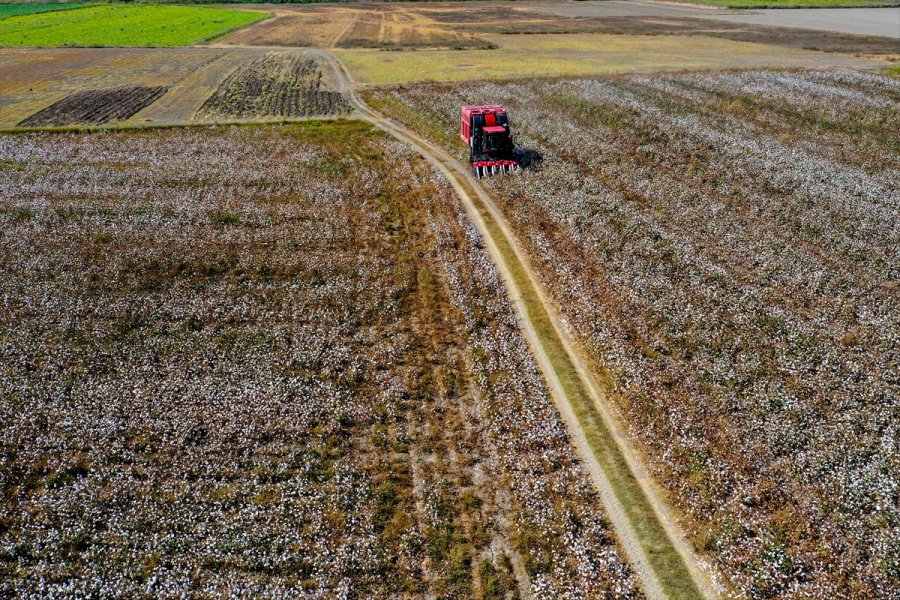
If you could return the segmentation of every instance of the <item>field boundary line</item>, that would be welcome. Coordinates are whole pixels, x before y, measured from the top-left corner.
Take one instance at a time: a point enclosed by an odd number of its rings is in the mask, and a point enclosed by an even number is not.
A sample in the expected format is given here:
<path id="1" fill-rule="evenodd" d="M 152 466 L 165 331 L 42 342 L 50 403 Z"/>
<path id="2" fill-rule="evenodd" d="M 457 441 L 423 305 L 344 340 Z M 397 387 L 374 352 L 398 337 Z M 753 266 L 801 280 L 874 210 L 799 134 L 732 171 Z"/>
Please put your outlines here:
<path id="1" fill-rule="evenodd" d="M 237 25 L 226 30 L 196 41 L 184 47 L 203 47 L 217 41 L 221 41 L 221 39 L 238 30 L 247 27 L 264 23 L 278 17 L 275 13 L 258 11 L 254 10 L 234 9 L 237 10 L 244 10 L 244 12 L 255 12 L 266 15 L 262 19 L 243 25 Z"/>
<path id="2" fill-rule="evenodd" d="M 679 529 L 673 514 L 629 444 L 622 428 L 607 405 L 608 400 L 583 359 L 580 348 L 567 332 L 500 211 L 489 196 L 458 161 L 441 148 L 429 142 L 395 121 L 387 119 L 369 107 L 355 92 L 352 80 L 341 62 L 328 52 L 322 54 L 333 65 L 339 88 L 362 117 L 396 137 L 410 144 L 427 160 L 447 176 L 485 240 L 488 250 L 516 308 L 522 329 L 536 357 L 573 441 L 605 504 L 609 518 L 630 561 L 642 581 L 645 593 L 652 598 L 714 598 L 718 596 L 715 586 L 703 570 L 690 544 Z"/>

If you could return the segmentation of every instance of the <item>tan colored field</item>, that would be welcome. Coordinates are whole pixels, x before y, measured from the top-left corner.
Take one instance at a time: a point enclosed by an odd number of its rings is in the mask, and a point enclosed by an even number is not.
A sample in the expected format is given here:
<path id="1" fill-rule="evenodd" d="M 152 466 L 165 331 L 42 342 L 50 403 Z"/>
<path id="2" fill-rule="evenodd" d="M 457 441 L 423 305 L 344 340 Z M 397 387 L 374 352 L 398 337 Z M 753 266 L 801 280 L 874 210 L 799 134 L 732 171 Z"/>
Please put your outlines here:
<path id="1" fill-rule="evenodd" d="M 486 36 L 500 48 L 493 50 L 471 50 L 463 52 L 448 50 L 433 50 L 417 52 L 385 52 L 368 49 L 339 49 L 334 51 L 359 82 L 377 85 L 401 84 L 410 82 L 560 76 L 675 70 L 769 67 L 820 67 L 825 66 L 866 68 L 881 64 L 871 60 L 828 53 L 781 48 L 753 43 L 733 41 L 709 37 L 693 37 L 689 45 L 680 37 L 594 34 L 547 34 L 527 36 Z"/>
<path id="2" fill-rule="evenodd" d="M 484 6 L 462 10 L 452 3 L 426 6 L 405 4 L 399 5 L 370 5 L 362 4 L 343 6 L 306 5 L 300 6 L 266 6 L 264 10 L 276 14 L 274 18 L 240 30 L 221 38 L 217 43 L 241 45 L 286 46 L 326 48 L 352 48 L 357 47 L 391 49 L 440 48 L 490 48 L 490 43 L 467 30 L 470 23 L 481 21 Z M 505 23 L 522 21 L 548 23 L 570 20 L 511 8 L 493 9 L 485 21 L 496 25 L 501 17 Z"/>
<path id="3" fill-rule="evenodd" d="M 130 86 L 167 86 L 169 92 L 124 122 L 128 124 L 163 125 L 209 120 L 215 117 L 196 114 L 203 104 L 226 78 L 238 68 L 262 57 L 267 51 L 262 48 L 179 48 L 175 49 L 155 48 L 81 48 L 77 49 L 0 49 L 0 81 L 4 82 L 0 103 L 0 128 L 12 128 L 26 118 L 75 92 Z M 285 50 L 289 55 L 306 54 L 297 50 Z M 326 73 L 325 88 L 333 87 Z M 264 116 L 253 120 L 266 120 Z"/>
<path id="4" fill-rule="evenodd" d="M 360 83 L 388 85 L 418 81 L 446 81 L 491 78 L 592 75 L 627 72 L 758 67 L 879 67 L 883 63 L 842 54 L 847 40 L 834 34 L 780 28 L 778 37 L 763 31 L 738 31 L 731 25 L 700 19 L 650 17 L 651 23 L 629 17 L 597 18 L 562 16 L 546 12 L 547 4 L 474 2 L 462 6 L 457 3 L 318 5 L 258 5 L 252 8 L 275 16 L 225 36 L 214 43 L 192 48 L 0 49 L 0 128 L 12 128 L 39 112 L 59 113 L 55 104 L 74 93 L 103 94 L 115 89 L 165 87 L 167 92 L 140 110 L 113 123 L 128 125 L 164 125 L 221 120 L 236 121 L 281 119 L 275 115 L 214 115 L 209 110 L 197 116 L 205 101 L 236 71 L 272 51 L 305 56 L 304 47 L 333 49 Z M 883 50 L 871 43 L 859 52 L 876 55 Z M 334 84 L 326 77 L 321 90 L 328 92 Z M 810 47 L 833 51 L 828 53 L 803 49 Z M 857 38 L 854 43 L 881 38 Z M 298 114 L 315 110 L 304 107 Z"/>
<path id="5" fill-rule="evenodd" d="M 593 3 L 595 10 L 584 15 L 584 2 L 487 2 L 411 3 L 398 3 L 322 5 L 257 5 L 253 10 L 274 14 L 274 18 L 259 22 L 220 38 L 217 43 L 237 45 L 331 48 L 422 49 L 485 49 L 493 47 L 494 42 L 489 36 L 499 34 L 601 33 L 680 36 L 706 36 L 738 41 L 762 43 L 792 48 L 877 56 L 897 56 L 896 42 L 888 38 L 723 21 L 713 18 L 714 11 L 657 4 L 611 2 Z"/>

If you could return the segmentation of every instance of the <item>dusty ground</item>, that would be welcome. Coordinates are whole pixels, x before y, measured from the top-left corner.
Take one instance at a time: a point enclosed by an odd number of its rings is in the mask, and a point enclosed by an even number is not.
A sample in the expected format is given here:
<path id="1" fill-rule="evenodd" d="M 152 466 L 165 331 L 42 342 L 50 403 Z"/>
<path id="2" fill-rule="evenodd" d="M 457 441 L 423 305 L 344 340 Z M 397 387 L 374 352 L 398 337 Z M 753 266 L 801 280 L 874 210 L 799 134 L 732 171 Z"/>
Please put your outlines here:
<path id="1" fill-rule="evenodd" d="M 276 17 L 225 36 L 219 42 L 240 45 L 306 46 L 324 48 L 369 48 L 392 49 L 449 48 L 461 49 L 490 47 L 494 42 L 483 35 L 494 33 L 605 33 L 614 32 L 662 35 L 681 35 L 698 34 L 799 48 L 884 55 L 900 54 L 896 41 L 875 36 L 900 36 L 900 9 L 870 9 L 857 18 L 832 17 L 830 11 L 776 11 L 770 16 L 660 3 L 611 1 L 607 2 L 517 3 L 469 2 L 462 8 L 458 3 L 317 5 L 269 5 L 258 9 L 274 13 Z M 829 31 L 815 31 L 817 23 L 831 24 L 821 28 Z M 845 22 L 853 26 L 840 26 Z"/>
<path id="2" fill-rule="evenodd" d="M 0 100 L 0 128 L 12 128 L 25 119 L 61 100 L 72 93 L 129 86 L 164 86 L 169 89 L 163 96 L 125 121 L 126 124 L 151 125 L 186 123 L 223 118 L 215 114 L 197 115 L 203 104 L 233 72 L 266 55 L 267 50 L 262 48 L 180 48 L 176 49 L 110 48 L 82 48 L 78 49 L 0 49 L 0 80 L 3 84 Z M 332 89 L 329 74 L 324 72 L 320 85 L 322 90 Z M 285 50 L 287 56 L 306 57 L 303 51 Z M 267 115 L 258 115 L 258 119 L 265 120 Z"/>
<path id="3" fill-rule="evenodd" d="M 566 17 L 608 18 L 613 17 L 689 17 L 719 20 L 735 23 L 836 32 L 856 35 L 900 38 L 900 8 L 804 9 L 771 9 L 736 11 L 673 3 L 651 2 L 640 0 L 609 0 L 602 2 L 569 2 L 537 3 L 533 5 L 535 10 Z"/>
<path id="4" fill-rule="evenodd" d="M 716 15 L 718 19 L 746 24 L 765 25 L 847 33 L 851 34 L 890 37 L 900 44 L 900 7 L 887 8 L 808 9 L 785 10 L 771 9 L 757 10 L 735 15 Z"/>

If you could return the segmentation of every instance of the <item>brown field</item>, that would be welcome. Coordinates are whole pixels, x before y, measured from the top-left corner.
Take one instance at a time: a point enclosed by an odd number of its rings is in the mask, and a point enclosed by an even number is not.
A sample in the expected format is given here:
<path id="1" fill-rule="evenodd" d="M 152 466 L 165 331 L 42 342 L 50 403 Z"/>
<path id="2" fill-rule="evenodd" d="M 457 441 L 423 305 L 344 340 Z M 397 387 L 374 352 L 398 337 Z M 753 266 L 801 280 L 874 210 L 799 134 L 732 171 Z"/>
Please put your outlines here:
<path id="1" fill-rule="evenodd" d="M 754 27 L 706 19 L 678 17 L 576 17 L 551 14 L 543 4 L 476 3 L 462 7 L 456 3 L 257 6 L 253 10 L 275 11 L 276 16 L 230 34 L 202 47 L 169 49 L 159 48 L 0 49 L 0 129 L 39 122 L 29 119 L 72 94 L 129 87 L 167 87 L 167 94 L 117 123 L 122 126 L 183 124 L 212 121 L 260 121 L 345 114 L 346 108 L 326 69 L 317 87 L 303 83 L 292 97 L 285 92 L 293 85 L 282 74 L 265 85 L 255 74 L 261 65 L 274 60 L 261 58 L 278 46 L 285 57 L 308 57 L 298 46 L 334 49 L 361 83 L 377 84 L 532 76 L 539 77 L 687 69 L 767 67 L 827 67 L 878 68 L 882 63 L 846 53 L 886 57 L 897 51 L 893 40 L 779 28 Z M 257 85 L 253 98 L 235 99 Z M 402 49 L 420 52 L 383 52 Z M 834 53 L 812 52 L 807 47 Z"/>
<path id="2" fill-rule="evenodd" d="M 394 49 L 487 49 L 495 47 L 499 42 L 486 36 L 501 34 L 592 33 L 622 33 L 640 35 L 711 36 L 737 41 L 770 44 L 791 48 L 895 57 L 898 53 L 897 41 L 891 39 L 820 31 L 751 25 L 685 16 L 622 16 L 600 17 L 569 16 L 551 13 L 542 5 L 476 2 L 461 6 L 457 3 L 321 5 L 268 5 L 257 9 L 276 14 L 275 18 L 257 23 L 220 38 L 217 43 L 238 45 Z M 540 40 L 531 38 L 539 46 Z"/>
<path id="3" fill-rule="evenodd" d="M 62 126 L 73 125 L 103 125 L 126 120 L 164 95 L 168 88 L 164 86 L 156 87 L 125 87 L 101 90 L 89 90 L 73 93 L 43 110 L 25 119 L 18 124 L 22 127 Z"/>
<path id="4" fill-rule="evenodd" d="M 169 91 L 162 97 L 122 122 L 126 125 L 163 125 L 198 122 L 213 116 L 209 113 L 198 114 L 203 105 L 235 71 L 266 56 L 267 50 L 259 48 L 175 48 L 84 48 L 80 49 L 0 49 L 0 80 L 3 84 L 0 100 L 0 128 L 11 128 L 72 94 L 98 90 L 126 87 L 166 87 Z M 326 92 L 333 87 L 329 72 L 322 72 L 317 91 Z M 298 59 L 308 59 L 303 51 L 286 50 L 284 56 Z M 337 106 L 339 99 L 331 98 L 322 107 Z M 310 114 L 308 106 L 302 113 Z"/>
<path id="5" fill-rule="evenodd" d="M 392 49 L 443 48 L 490 48 L 490 43 L 460 29 L 455 22 L 444 22 L 434 17 L 445 11 L 456 14 L 456 9 L 427 8 L 420 5 L 402 5 L 364 4 L 327 6 L 315 5 L 293 6 L 277 5 L 264 7 L 265 11 L 275 13 L 275 18 L 258 23 L 256 27 L 243 28 L 216 41 L 221 44 L 331 48 L 337 47 L 348 48 L 356 47 Z"/>
<path id="6" fill-rule="evenodd" d="M 207 100 L 201 108 L 200 115 L 247 118 L 271 116 L 280 117 L 295 117 L 349 114 L 351 108 L 344 96 L 337 92 L 323 89 L 326 77 L 319 61 L 305 57 L 276 52 L 272 52 L 243 65 L 234 71 Z"/>

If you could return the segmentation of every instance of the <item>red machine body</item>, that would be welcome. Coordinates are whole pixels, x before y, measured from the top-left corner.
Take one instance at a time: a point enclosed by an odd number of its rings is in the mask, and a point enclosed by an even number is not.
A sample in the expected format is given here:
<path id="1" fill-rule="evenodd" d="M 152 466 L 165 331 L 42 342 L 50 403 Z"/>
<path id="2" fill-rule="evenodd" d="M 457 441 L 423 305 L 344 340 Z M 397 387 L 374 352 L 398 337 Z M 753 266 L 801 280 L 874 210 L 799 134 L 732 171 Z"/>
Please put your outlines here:
<path id="1" fill-rule="evenodd" d="M 476 176 L 480 176 L 516 170 L 520 167 L 519 151 L 513 142 L 509 123 L 508 112 L 500 105 L 471 105 L 461 107 L 460 139 L 468 145 L 470 163 Z"/>

